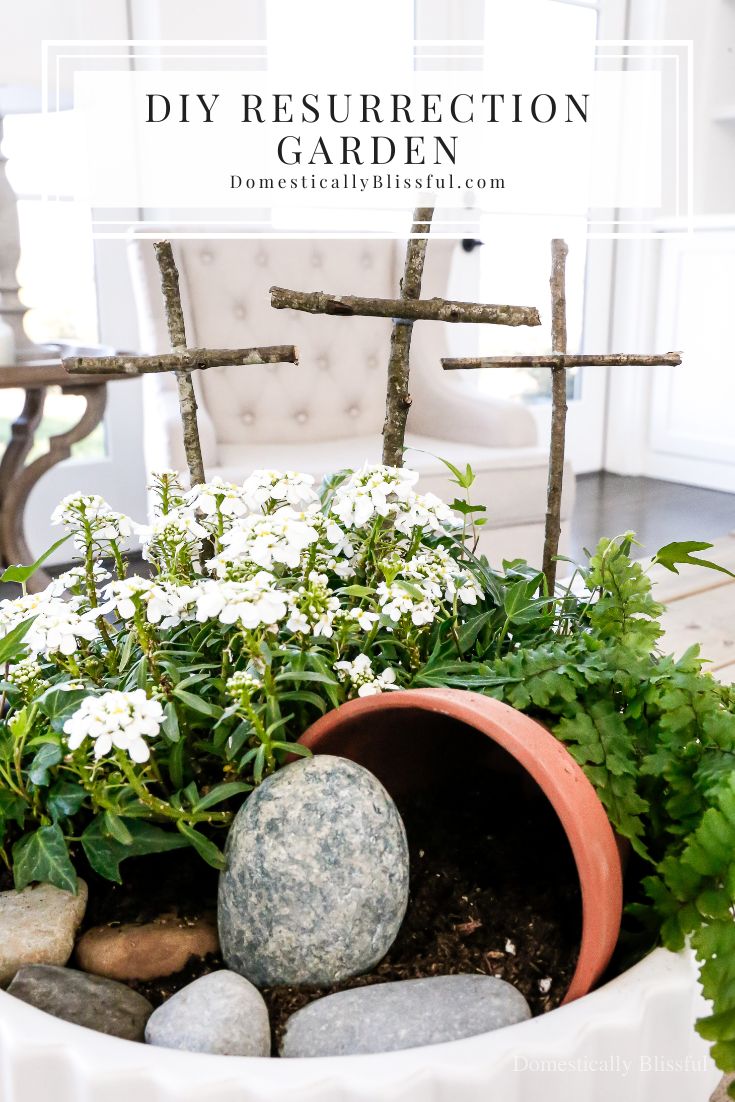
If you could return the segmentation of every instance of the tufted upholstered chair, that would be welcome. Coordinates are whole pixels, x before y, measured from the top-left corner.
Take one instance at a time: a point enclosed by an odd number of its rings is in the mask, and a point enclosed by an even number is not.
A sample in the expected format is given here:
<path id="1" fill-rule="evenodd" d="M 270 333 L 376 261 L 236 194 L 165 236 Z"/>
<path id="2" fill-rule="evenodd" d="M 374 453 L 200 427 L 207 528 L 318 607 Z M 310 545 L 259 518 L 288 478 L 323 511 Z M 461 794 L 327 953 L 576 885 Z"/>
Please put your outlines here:
<path id="1" fill-rule="evenodd" d="M 405 248 L 401 241 L 381 240 L 185 240 L 174 243 L 190 346 L 228 347 L 292 343 L 299 347 L 300 365 L 212 368 L 196 378 L 204 462 L 208 474 L 239 482 L 255 468 L 299 469 L 321 478 L 326 472 L 380 461 L 390 323 L 382 319 L 321 316 L 271 309 L 269 287 L 275 284 L 300 289 L 388 297 L 397 295 Z M 538 446 L 534 418 L 521 403 L 488 398 L 470 389 L 467 380 L 443 374 L 439 361 L 447 352 L 445 323 L 426 322 L 415 325 L 411 354 L 411 408 L 408 425 L 406 463 L 420 471 L 420 487 L 451 501 L 457 492 L 437 455 L 463 467 L 469 461 L 477 475 L 472 502 L 486 505 L 488 521 L 481 548 L 492 561 L 521 555 L 540 562 L 547 477 L 547 450 Z M 145 452 L 148 469 L 185 469 L 175 381 L 170 374 L 144 377 Z M 150 242 L 131 239 L 130 256 L 143 348 L 150 353 L 168 348 L 157 266 Z M 434 238 L 428 245 L 422 295 L 446 295 L 455 243 Z M 573 495 L 573 475 L 567 471 L 563 517 L 569 517 Z"/>

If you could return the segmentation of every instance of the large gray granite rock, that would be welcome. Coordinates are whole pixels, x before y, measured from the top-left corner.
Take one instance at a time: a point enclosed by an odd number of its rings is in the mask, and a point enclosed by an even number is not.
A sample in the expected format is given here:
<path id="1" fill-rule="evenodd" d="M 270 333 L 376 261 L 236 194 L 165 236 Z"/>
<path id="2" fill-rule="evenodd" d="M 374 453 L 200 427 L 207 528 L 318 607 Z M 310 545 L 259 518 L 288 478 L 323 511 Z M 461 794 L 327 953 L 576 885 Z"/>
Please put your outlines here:
<path id="1" fill-rule="evenodd" d="M 48 884 L 41 884 L 19 891 L 11 890 L 0 893 L 0 986 L 5 986 L 22 966 L 32 964 L 65 965 L 71 956 L 76 932 L 85 914 L 88 893 L 86 884 L 80 879 L 77 896 Z"/>
<path id="2" fill-rule="evenodd" d="M 189 1051 L 228 1055 L 268 1057 L 271 1050 L 271 1036 L 268 1009 L 259 991 L 245 978 L 226 969 L 205 975 L 180 990 L 154 1011 L 146 1026 L 145 1037 L 148 1044 Z"/>
<path id="3" fill-rule="evenodd" d="M 142 1041 L 146 1022 L 154 1008 L 143 996 L 121 983 L 68 968 L 46 965 L 32 965 L 20 969 L 7 990 L 10 994 L 33 1006 L 63 1020 L 107 1034 L 129 1040 Z"/>
<path id="4" fill-rule="evenodd" d="M 398 932 L 408 901 L 408 850 L 403 823 L 390 796 L 371 773 L 349 760 L 328 755 L 319 755 L 291 764 L 266 780 L 247 800 L 234 819 L 226 847 L 227 868 L 220 876 L 218 911 L 220 941 L 226 965 L 259 986 L 287 984 L 325 986 L 370 969 L 386 954 Z"/>
<path id="5" fill-rule="evenodd" d="M 451 975 L 385 983 L 346 990 L 316 1000 L 289 1017 L 281 1047 L 283 1057 L 311 1057 L 388 1052 L 460 1039 L 495 1030 L 531 1018 L 530 1009 L 524 997 L 510 984 L 496 977 L 477 975 Z"/>

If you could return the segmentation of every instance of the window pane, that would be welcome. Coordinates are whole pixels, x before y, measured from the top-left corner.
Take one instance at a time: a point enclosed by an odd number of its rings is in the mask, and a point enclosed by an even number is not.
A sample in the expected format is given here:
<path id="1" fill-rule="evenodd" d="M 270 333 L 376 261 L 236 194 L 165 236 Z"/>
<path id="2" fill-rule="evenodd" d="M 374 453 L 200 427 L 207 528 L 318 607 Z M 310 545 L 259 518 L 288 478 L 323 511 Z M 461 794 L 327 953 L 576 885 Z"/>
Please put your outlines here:
<path id="1" fill-rule="evenodd" d="M 572 354 L 581 350 L 586 250 L 586 217 L 568 218 L 563 223 L 557 218 L 511 219 L 488 216 L 483 219 L 483 246 L 480 257 L 481 301 L 538 307 L 542 325 L 534 328 L 486 325 L 479 327 L 479 351 L 481 355 L 543 355 L 551 352 L 550 299 L 551 239 L 562 235 L 569 247 L 566 271 L 568 350 Z M 521 397 L 529 401 L 550 397 L 550 371 L 542 369 L 502 369 L 479 372 L 478 384 L 485 392 L 505 397 Z M 568 376 L 568 397 L 579 397 L 580 378 L 574 370 Z"/>
<path id="2" fill-rule="evenodd" d="M 72 201 L 46 202 L 35 199 L 25 199 L 18 202 L 21 248 L 21 260 L 18 270 L 22 301 L 30 309 L 25 321 L 26 333 L 36 343 L 65 339 L 88 344 L 98 341 L 93 246 L 90 211 L 88 207 Z"/>
<path id="3" fill-rule="evenodd" d="M 568 352 L 581 352 L 587 242 L 587 209 L 569 209 L 565 218 L 552 217 L 541 211 L 533 217 L 481 216 L 482 236 L 485 243 L 480 259 L 482 301 L 535 306 L 540 309 L 542 324 L 539 328 L 480 326 L 479 350 L 482 355 L 541 355 L 551 353 L 550 298 L 551 239 L 563 236 L 569 247 L 566 284 L 567 304 Z M 507 37 L 523 38 L 523 23 L 531 18 L 533 33 L 528 45 L 543 59 L 552 49 L 557 62 L 560 56 L 594 69 L 598 9 L 565 0 L 525 0 L 524 4 L 500 6 L 486 0 L 485 11 L 486 41 L 486 69 L 492 61 L 493 51 Z M 551 387 L 550 371 L 543 369 L 502 369 L 479 372 L 477 385 L 486 392 L 505 397 L 520 397 L 527 401 L 549 400 Z M 580 398 L 583 372 L 577 370 L 568 372 L 568 398 Z"/>
<path id="4" fill-rule="evenodd" d="M 57 388 L 51 388 L 47 394 L 43 419 L 36 433 L 34 446 L 26 463 L 47 451 L 49 437 L 66 431 L 79 422 L 84 412 L 86 403 L 84 397 L 73 395 L 63 396 Z M 23 390 L 2 390 L 0 394 L 0 452 L 10 438 L 12 422 L 21 414 L 25 396 Z M 92 434 L 72 447 L 72 458 L 102 458 L 106 453 L 104 427 L 101 423 Z"/>
<path id="5" fill-rule="evenodd" d="M 7 176 L 17 195 L 26 196 L 56 195 L 69 198 L 75 194 L 75 179 L 79 165 L 86 156 L 86 148 L 76 112 L 70 110 L 43 114 L 8 115 L 3 118 L 3 151 L 8 160 Z"/>

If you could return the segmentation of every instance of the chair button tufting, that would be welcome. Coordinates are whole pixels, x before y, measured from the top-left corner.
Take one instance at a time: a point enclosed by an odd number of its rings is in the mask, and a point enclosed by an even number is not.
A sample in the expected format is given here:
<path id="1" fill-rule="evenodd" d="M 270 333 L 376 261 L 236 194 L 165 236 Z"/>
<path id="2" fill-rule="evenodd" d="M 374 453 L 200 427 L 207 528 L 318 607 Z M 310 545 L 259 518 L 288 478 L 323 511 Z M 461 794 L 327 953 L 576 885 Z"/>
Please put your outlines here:
<path id="1" fill-rule="evenodd" d="M 376 368 L 378 360 L 376 353 L 371 353 L 367 358 L 367 364 L 369 368 Z"/>
<path id="2" fill-rule="evenodd" d="M 373 268 L 373 256 L 368 252 L 366 251 L 361 254 L 361 264 L 363 268 L 368 269 Z"/>
<path id="3" fill-rule="evenodd" d="M 236 319 L 244 319 L 246 316 L 246 308 L 241 302 L 235 305 L 233 312 Z"/>
<path id="4" fill-rule="evenodd" d="M 314 268 L 318 268 L 322 267 L 323 259 L 322 255 L 319 251 L 314 251 L 311 255 L 311 266 Z"/>
<path id="5" fill-rule="evenodd" d="M 301 425 L 305 424 L 308 419 L 308 415 L 304 410 L 298 411 L 295 415 L 295 419 L 297 423 Z"/>
<path id="6" fill-rule="evenodd" d="M 262 267 L 266 266 L 268 262 L 268 258 L 266 253 L 262 249 L 256 253 L 255 258 L 255 262 L 258 266 Z"/>
<path id="7" fill-rule="evenodd" d="M 353 405 L 348 408 L 347 413 L 350 418 L 355 419 L 359 417 L 360 413 L 360 409 L 358 405 Z"/>
<path id="8" fill-rule="evenodd" d="M 207 265 L 211 264 L 214 258 L 212 252 L 208 250 L 203 250 L 200 255 L 200 259 L 203 265 Z"/>
<path id="9" fill-rule="evenodd" d="M 327 354 L 321 353 L 317 358 L 316 362 L 318 367 L 322 370 L 327 370 L 329 366 L 329 362 Z"/>
<path id="10" fill-rule="evenodd" d="M 242 422 L 247 425 L 251 425 L 255 419 L 255 414 L 251 411 L 245 411 L 241 416 Z"/>

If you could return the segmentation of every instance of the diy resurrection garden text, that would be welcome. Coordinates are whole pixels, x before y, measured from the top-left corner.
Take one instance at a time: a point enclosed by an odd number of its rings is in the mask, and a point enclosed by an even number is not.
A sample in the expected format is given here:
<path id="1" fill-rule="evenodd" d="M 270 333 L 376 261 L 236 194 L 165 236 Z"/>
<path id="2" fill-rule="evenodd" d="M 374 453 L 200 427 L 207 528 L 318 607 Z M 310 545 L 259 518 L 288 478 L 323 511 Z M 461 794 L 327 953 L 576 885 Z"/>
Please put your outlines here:
<path id="1" fill-rule="evenodd" d="M 535 94 L 458 92 L 451 95 L 424 93 L 412 96 L 401 92 L 382 96 L 371 93 L 306 93 L 302 95 L 274 93 L 267 96 L 244 92 L 237 103 L 238 121 L 244 124 L 282 126 L 285 132 L 278 131 L 276 151 L 279 162 L 286 166 L 383 166 L 456 165 L 462 127 L 482 125 L 565 125 L 588 122 L 589 93 L 556 95 L 542 92 Z M 156 126 L 165 124 L 214 125 L 221 115 L 231 116 L 234 106 L 217 93 L 181 93 L 173 96 L 155 92 L 145 94 L 145 122 Z M 459 132 L 426 133 L 433 124 Z M 330 128 L 328 137 L 318 132 L 319 123 Z M 349 128 L 350 132 L 334 134 L 333 126 Z M 401 136 L 385 131 L 400 124 Z M 415 127 L 417 132 L 403 133 L 405 126 Z"/>

